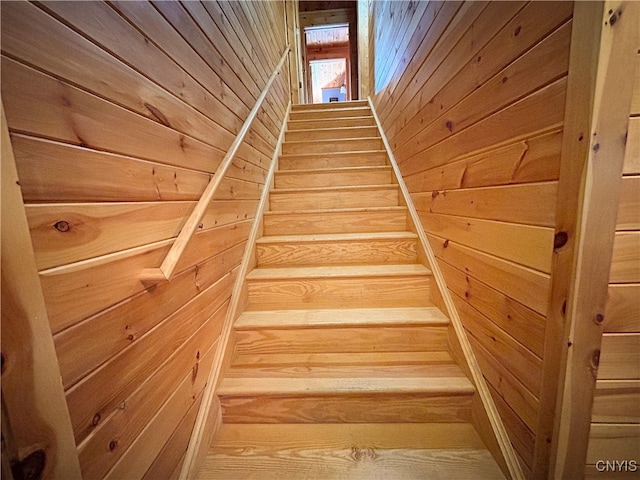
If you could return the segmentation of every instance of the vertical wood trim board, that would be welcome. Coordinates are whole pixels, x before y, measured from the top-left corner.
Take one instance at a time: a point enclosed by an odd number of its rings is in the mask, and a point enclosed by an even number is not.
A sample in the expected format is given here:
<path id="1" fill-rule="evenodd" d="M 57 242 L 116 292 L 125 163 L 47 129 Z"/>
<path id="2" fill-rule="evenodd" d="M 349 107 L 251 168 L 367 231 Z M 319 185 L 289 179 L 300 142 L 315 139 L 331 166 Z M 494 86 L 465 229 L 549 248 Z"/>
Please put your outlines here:
<path id="1" fill-rule="evenodd" d="M 446 312 L 451 322 L 464 356 L 463 360 L 471 376 L 492 430 L 491 432 L 480 431 L 481 436 L 493 435 L 498 443 L 502 457 L 498 463 L 506 465 L 510 477 L 515 480 L 524 478 L 515 453 L 482 373 L 472 349 L 447 285 L 421 223 L 386 136 L 370 96 L 368 100 L 396 178 L 403 195 L 403 199 L 407 206 L 414 228 L 417 233 L 423 251 L 427 258 L 429 265 L 446 308 Z M 492 440 L 484 440 L 488 444 L 493 444 Z"/>
<path id="2" fill-rule="evenodd" d="M 1 220 L 2 308 L 2 405 L 3 468 L 6 460 L 19 463 L 28 455 L 38 451 L 45 454 L 43 477 L 78 479 L 82 478 L 69 415 L 60 378 L 60 374 L 44 300 L 42 295 L 16 168 L 3 106 L 1 112 L 1 205 Z M 5 458 L 5 445 L 13 447 L 9 458 Z"/>
<path id="3" fill-rule="evenodd" d="M 549 330 L 544 351 L 555 350 L 548 358 L 556 360 L 548 369 L 560 370 L 551 450 L 550 477 L 559 478 L 585 471 L 595 385 L 600 358 L 604 317 L 622 177 L 627 132 L 633 85 L 628 79 L 633 77 L 638 44 L 638 4 L 634 2 L 618 2 L 590 3 L 576 2 L 572 59 L 570 73 L 575 75 L 567 103 L 565 141 L 563 148 L 559 186 L 558 223 L 556 237 L 571 241 L 556 249 L 558 255 L 554 270 L 554 287 L 551 301 L 553 330 Z M 541 408 L 553 406 L 545 402 Z"/>

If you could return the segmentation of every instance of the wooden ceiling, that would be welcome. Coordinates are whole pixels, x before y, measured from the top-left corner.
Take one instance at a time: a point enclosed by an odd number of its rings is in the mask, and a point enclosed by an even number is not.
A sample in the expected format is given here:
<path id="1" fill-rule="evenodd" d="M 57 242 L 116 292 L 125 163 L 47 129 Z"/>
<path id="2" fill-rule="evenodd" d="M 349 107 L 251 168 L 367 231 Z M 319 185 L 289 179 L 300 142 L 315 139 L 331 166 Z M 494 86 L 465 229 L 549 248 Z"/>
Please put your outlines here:
<path id="1" fill-rule="evenodd" d="M 318 47 L 328 47 L 343 46 L 349 43 L 349 35 L 348 26 L 339 26 L 341 27 L 321 28 L 313 28 L 305 30 L 306 40 L 307 47 L 317 48 Z"/>

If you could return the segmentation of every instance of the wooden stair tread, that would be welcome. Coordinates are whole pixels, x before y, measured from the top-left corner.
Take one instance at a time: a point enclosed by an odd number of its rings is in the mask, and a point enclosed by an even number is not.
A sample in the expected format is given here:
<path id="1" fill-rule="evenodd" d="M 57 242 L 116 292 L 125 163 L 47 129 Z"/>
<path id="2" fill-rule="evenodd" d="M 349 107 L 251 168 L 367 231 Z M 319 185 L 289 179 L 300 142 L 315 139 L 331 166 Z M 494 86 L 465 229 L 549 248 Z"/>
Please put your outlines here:
<path id="1" fill-rule="evenodd" d="M 287 154 L 285 153 L 281 154 L 280 158 L 289 158 L 293 157 L 298 158 L 312 157 L 325 156 L 332 156 L 336 157 L 343 156 L 350 156 L 359 155 L 363 156 L 375 154 L 386 155 L 386 150 L 378 149 L 368 150 L 362 150 L 344 151 L 328 153 L 315 153 L 317 152 L 305 153 Z M 322 141 L 326 143 L 326 140 Z"/>
<path id="2" fill-rule="evenodd" d="M 447 364 L 455 362 L 447 351 L 422 351 L 420 352 L 386 352 L 364 353 L 281 353 L 261 354 L 237 354 L 233 360 L 233 367 L 260 366 L 296 366 L 300 365 L 317 366 L 359 366 L 380 364 L 389 366 L 402 365 L 420 365 Z"/>
<path id="3" fill-rule="evenodd" d="M 270 194 L 277 194 L 320 193 L 329 193 L 333 192 L 338 193 L 347 193 L 352 192 L 356 195 L 358 192 L 369 191 L 392 190 L 398 190 L 398 185 L 392 184 L 383 184 L 379 185 L 366 185 L 344 186 L 309 187 L 287 188 L 277 188 L 270 190 Z"/>
<path id="4" fill-rule="evenodd" d="M 357 132 L 365 130 L 377 130 L 377 126 L 345 126 L 343 127 L 329 127 L 309 128 L 297 129 L 293 130 L 287 129 L 285 133 L 300 133 L 323 132 L 339 130 L 341 131 L 350 130 L 354 132 Z M 353 118 L 355 117 L 344 117 L 347 118 Z M 361 117 L 356 117 L 357 118 Z"/>
<path id="5" fill-rule="evenodd" d="M 320 144 L 324 145 L 327 143 L 337 142 L 354 143 L 360 141 L 381 141 L 381 137 L 361 137 L 339 138 L 326 139 L 314 140 L 302 140 L 286 141 L 283 145 L 289 146 L 296 145 L 307 145 L 311 146 L 316 144 Z"/>
<path id="6" fill-rule="evenodd" d="M 326 111 L 335 111 L 359 109 L 366 110 L 370 110 L 369 104 L 363 100 L 361 101 L 337 102 L 317 104 L 292 104 L 292 112 Z"/>
<path id="7" fill-rule="evenodd" d="M 443 377 L 451 378 L 459 376 L 459 367 L 452 362 L 428 365 L 387 365 L 383 368 L 379 365 L 289 365 L 232 365 L 227 374 L 227 378 L 300 378 L 304 379 L 317 378 L 406 378 Z"/>
<path id="8" fill-rule="evenodd" d="M 275 211 L 268 211 L 264 212 L 264 216 L 272 216 L 294 214 L 311 214 L 334 213 L 355 213 L 378 212 L 394 212 L 405 211 L 408 209 L 404 206 L 388 206 L 384 207 L 367 207 L 345 208 L 328 209 L 306 210 L 297 210 Z"/>
<path id="9" fill-rule="evenodd" d="M 357 241 L 370 240 L 405 239 L 416 239 L 418 235 L 412 232 L 404 231 L 406 232 L 374 232 L 352 233 L 318 234 L 292 235 L 280 235 L 264 236 L 256 240 L 256 244 L 271 244 L 282 243 L 289 244 L 298 243 L 321 242 Z"/>
<path id="10" fill-rule="evenodd" d="M 386 165 L 382 166 L 373 165 L 375 166 L 363 166 L 341 167 L 322 168 L 304 169 L 296 169 L 280 170 L 276 172 L 276 176 L 296 175 L 307 174 L 311 175 L 316 174 L 322 174 L 335 173 L 339 174 L 354 173 L 376 171 L 386 171 L 391 172 L 392 168 Z"/>
<path id="11" fill-rule="evenodd" d="M 448 325 L 449 319 L 436 307 L 403 307 L 398 308 L 344 309 L 277 310 L 273 311 L 244 311 L 234 324 L 236 330 L 263 328 L 282 328 L 305 327 L 309 328 L 327 326 L 342 326 L 346 327 L 359 326 L 414 325 Z"/>
<path id="12" fill-rule="evenodd" d="M 471 480 L 497 480 L 505 478 L 489 452 L 484 449 L 459 449 L 455 450 L 435 449 L 379 449 L 352 447 L 342 449 L 318 448 L 301 449 L 281 454 L 277 451 L 256 449 L 246 454 L 243 448 L 232 451 L 213 449 L 206 459 L 199 473 L 199 480 L 219 479 L 232 480 L 248 479 L 271 480 L 280 480 L 284 478 L 291 480 L 361 480 L 449 478 Z"/>
<path id="13" fill-rule="evenodd" d="M 313 278 L 328 278 L 380 277 L 415 276 L 425 276 L 431 273 L 429 269 L 420 264 L 402 264 L 400 265 L 350 265 L 328 266 L 301 267 L 257 268 L 247 275 L 247 280 L 268 280 L 291 279 L 302 278 L 306 279 Z"/>
<path id="14" fill-rule="evenodd" d="M 328 118 L 324 118 L 312 121 L 317 122 L 322 122 L 320 123 L 344 120 L 352 120 L 359 121 L 357 120 L 373 121 L 370 125 L 375 127 L 375 120 L 372 114 L 366 114 L 359 116 L 342 116 L 338 115 Z M 309 120 L 293 120 L 289 120 L 286 127 L 290 130 L 292 126 L 294 127 L 297 125 L 305 124 L 309 122 Z"/>
<path id="15" fill-rule="evenodd" d="M 375 376 L 357 377 L 353 376 L 337 377 L 292 378 L 288 377 L 234 377 L 226 376 L 218 387 L 217 394 L 222 397 L 236 397 L 261 395 L 274 396 L 304 396 L 378 394 L 415 394 L 439 396 L 471 396 L 476 390 L 457 365 L 458 376 L 437 376 L 439 366 L 432 366 L 433 375 L 428 377 L 400 376 Z M 379 367 L 382 372 L 385 367 Z"/>
<path id="16" fill-rule="evenodd" d="M 363 448 L 392 449 L 410 448 L 419 449 L 476 449 L 484 449 L 484 444 L 471 424 L 467 423 L 393 423 L 349 424 L 223 424 L 214 442 L 214 449 L 233 448 L 255 449 L 275 447 L 280 450 L 300 448 L 339 448 L 350 449 L 356 446 Z"/>

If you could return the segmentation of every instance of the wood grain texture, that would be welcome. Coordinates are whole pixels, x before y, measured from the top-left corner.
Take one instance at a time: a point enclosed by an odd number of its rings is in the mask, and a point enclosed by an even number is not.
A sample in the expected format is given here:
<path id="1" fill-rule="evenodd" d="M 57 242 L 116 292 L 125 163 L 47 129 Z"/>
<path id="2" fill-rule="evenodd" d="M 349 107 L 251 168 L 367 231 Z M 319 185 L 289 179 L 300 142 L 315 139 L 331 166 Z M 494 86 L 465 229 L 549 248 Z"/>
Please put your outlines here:
<path id="1" fill-rule="evenodd" d="M 57 332 L 105 309 L 146 289 L 139 279 L 141 269 L 159 264 L 168 249 L 167 244 L 161 245 L 128 250 L 125 255 L 112 260 L 108 257 L 41 272 L 41 281 L 53 331 Z M 202 252 L 219 252 L 243 242 L 252 222 L 248 220 L 203 232 L 195 236 L 178 270 L 182 271 L 204 261 Z M 78 290 L 84 292 L 81 300 L 77 295 Z"/>
<path id="2" fill-rule="evenodd" d="M 265 235 L 313 234 L 336 233 L 355 233 L 403 231 L 406 227 L 406 207 L 383 207 L 373 208 L 347 209 L 328 211 L 265 212 L 264 221 Z"/>
<path id="3" fill-rule="evenodd" d="M 199 477 L 204 480 L 222 477 L 231 479 L 252 478 L 274 479 L 281 478 L 283 474 L 292 478 L 302 475 L 311 480 L 350 478 L 355 479 L 412 478 L 427 475 L 451 475 L 461 478 L 495 479 L 504 478 L 488 453 L 483 450 L 474 450 L 404 449 L 400 450 L 369 447 L 349 447 L 344 449 L 298 448 L 294 458 L 283 458 L 274 453 L 272 449 L 257 449 L 251 459 L 240 455 L 238 450 L 215 449 L 208 458 Z"/>
<path id="4" fill-rule="evenodd" d="M 537 398 L 539 396 L 542 367 L 542 361 L 490 321 L 470 306 L 460 297 L 454 296 L 453 299 L 462 316 L 464 325 L 469 333 L 507 369 L 513 373 Z"/>
<path id="5" fill-rule="evenodd" d="M 612 283 L 640 283 L 640 262 L 638 261 L 640 249 L 640 231 L 634 231 L 632 232 L 616 232 L 613 244 L 613 256 L 611 260 L 611 270 L 609 280 Z"/>
<path id="6" fill-rule="evenodd" d="M 600 362 L 598 370 L 598 379 L 640 379 L 640 334 L 636 333 L 623 333 L 625 334 L 609 333 L 602 336 L 602 346 Z"/>
<path id="7" fill-rule="evenodd" d="M 534 431 L 539 411 L 539 401 L 516 376 L 510 372 L 506 367 L 479 342 L 471 335 L 470 341 L 480 364 L 484 375 L 494 392 L 502 397 L 502 398 L 532 432 Z"/>
<path id="8" fill-rule="evenodd" d="M 310 188 L 285 189 L 279 188 L 271 192 L 270 201 L 270 211 L 310 210 L 319 209 L 342 208 L 389 207 L 398 206 L 399 199 L 397 186 L 391 185 L 370 185 L 364 186 L 318 187 Z"/>
<path id="9" fill-rule="evenodd" d="M 440 264 L 453 279 L 455 292 L 483 312 L 485 325 L 500 325 L 504 341 L 513 342 L 539 362 L 544 355 L 543 340 L 551 273 L 560 161 L 573 7 L 566 3 L 536 3 L 484 4 L 469 2 L 461 4 L 441 5 L 439 10 L 427 15 L 425 24 L 411 28 L 411 15 L 401 24 L 415 36 L 407 41 L 404 33 L 395 34 L 379 24 L 372 29 L 382 42 L 375 45 L 382 65 L 385 57 L 395 58 L 391 82 L 380 84 L 372 98 L 403 175 Z M 513 387 L 531 381 L 527 368 L 512 375 L 507 400 L 502 409 L 508 416 L 509 427 L 526 471 L 532 472 L 537 416 Z M 401 16 L 401 8 L 390 5 L 373 10 L 379 21 L 391 14 Z M 528 321 L 533 323 L 533 335 L 528 335 Z M 501 382 L 499 375 L 492 374 L 493 383 Z M 487 354 L 497 354 L 490 345 Z"/>
<path id="10" fill-rule="evenodd" d="M 44 270 L 176 237 L 195 204 L 194 202 L 138 202 L 134 203 L 44 204 L 31 205 L 26 208 L 39 269 Z M 212 202 L 201 222 L 201 231 L 252 218 L 254 214 L 255 202 L 232 202 L 223 200 Z M 131 231 L 130 224 L 137 224 L 136 232 Z"/>
<path id="11" fill-rule="evenodd" d="M 640 297 L 640 284 L 609 284 L 609 295 L 605 313 L 605 332 L 640 332 L 640 304 L 637 302 Z"/>
<path id="12" fill-rule="evenodd" d="M 94 419 L 97 413 L 102 417 L 110 414 L 124 400 L 147 378 L 156 370 L 166 356 L 164 349 L 168 351 L 183 343 L 213 315 L 217 314 L 219 330 L 229 296 L 228 289 L 235 277 L 229 274 L 211 287 L 204 293 L 185 305 L 154 329 L 84 378 L 67 391 L 67 400 L 78 444 L 95 430 Z M 205 346 L 210 339 L 200 338 Z M 193 314 L 202 310 L 202 316 Z M 132 363 L 135 358 L 138 362 Z"/>
<path id="13" fill-rule="evenodd" d="M 478 279 L 535 311 L 544 315 L 547 307 L 545 300 L 549 287 L 549 276 L 500 259 L 448 241 L 440 237 L 430 236 L 430 241 L 436 255 L 440 259 Z"/>
<path id="14" fill-rule="evenodd" d="M 545 273 L 550 273 L 553 242 L 553 229 L 470 218 L 437 214 L 419 211 L 419 215 L 424 229 L 430 233 L 481 252 L 493 255 Z"/>
<path id="15" fill-rule="evenodd" d="M 411 192 L 426 192 L 438 190 L 450 190 L 458 188 L 487 187 L 498 185 L 514 184 L 554 180 L 558 178 L 562 131 L 555 130 L 504 146 L 493 148 L 483 153 L 472 155 L 462 155 L 443 166 L 407 176 L 406 181 Z"/>
<path id="16" fill-rule="evenodd" d="M 163 320 L 169 311 L 174 311 L 208 288 L 238 265 L 245 249 L 245 244 L 241 243 L 176 276 L 172 282 L 146 290 L 107 309 L 57 334 L 54 338 L 63 384 L 67 389 L 105 361 L 137 340 Z M 158 304 L 164 305 L 166 309 L 157 309 Z"/>
<path id="17" fill-rule="evenodd" d="M 387 164 L 386 153 L 380 150 L 368 150 L 370 151 L 352 152 L 338 152 L 331 154 L 311 154 L 283 155 L 279 160 L 279 165 L 282 170 L 303 169 L 338 168 L 364 166 L 384 166 Z"/>
<path id="18" fill-rule="evenodd" d="M 45 302 L 38 280 L 37 269 L 28 231 L 28 226 L 4 108 L 0 101 L 1 193 L 0 219 L 1 237 L 1 268 L 2 370 L 2 474 L 8 478 L 24 472 L 19 465 L 25 453 L 40 450 L 47 461 L 44 465 L 42 474 L 51 477 L 78 479 L 82 476 L 73 437 L 73 431 L 62 388 Z"/>
<path id="19" fill-rule="evenodd" d="M 377 167 L 350 167 L 332 170 L 322 169 L 290 171 L 282 170 L 276 173 L 275 180 L 275 188 L 281 188 L 317 187 L 368 185 L 381 185 L 391 183 L 392 179 L 392 173 L 390 168 L 386 166 Z"/>
<path id="20" fill-rule="evenodd" d="M 376 352 L 405 352 L 430 350 L 435 351 L 444 351 L 447 347 L 446 327 L 435 327 L 399 326 L 379 327 L 368 326 L 360 328 L 350 327 L 325 327 L 321 329 L 302 331 L 295 329 L 282 329 L 272 330 L 265 328 L 254 330 L 240 331 L 236 333 L 236 347 L 238 352 L 242 354 L 298 353 L 347 352 L 369 353 Z"/>
<path id="21" fill-rule="evenodd" d="M 159 478 L 164 478 L 173 479 L 173 472 L 180 469 L 182 464 L 193 428 L 198 410 L 199 402 L 194 402 L 169 439 L 145 474 L 142 480 L 153 480 Z"/>
<path id="22" fill-rule="evenodd" d="M 413 263 L 417 261 L 417 243 L 415 235 L 408 232 L 389 232 L 385 233 L 294 236 L 267 236 L 259 240 L 256 249 L 259 266 L 290 266 L 352 264 Z"/>
<path id="23" fill-rule="evenodd" d="M 620 201 L 618 211 L 616 228 L 618 231 L 625 230 L 640 230 L 640 176 L 627 176 L 623 177 Z"/>
<path id="24" fill-rule="evenodd" d="M 205 373 L 210 369 L 213 358 L 212 352 L 206 350 L 207 342 L 206 337 L 217 338 L 221 327 L 219 315 L 214 315 L 197 331 L 162 363 L 160 367 L 132 394 L 126 397 L 122 404 L 111 411 L 107 410 L 95 420 L 96 426 L 89 438 L 79 444 L 79 454 L 83 475 L 92 478 L 102 478 L 125 452 L 151 420 L 154 415 L 179 387 L 183 380 L 184 372 L 191 372 L 191 381 L 194 391 L 198 392 L 206 381 Z M 112 439 L 117 439 L 115 448 L 108 448 Z"/>
<path id="25" fill-rule="evenodd" d="M 553 182 L 521 185 L 452 190 L 436 190 L 431 192 L 427 191 L 414 194 L 412 198 L 418 211 L 500 221 L 547 227 L 554 226 L 557 183 Z M 536 203 L 536 208 L 532 210 L 530 203 L 534 198 Z"/>
<path id="26" fill-rule="evenodd" d="M 545 321 L 544 317 L 509 297 L 444 262 L 440 266 L 445 278 L 449 289 L 488 318 L 515 339 L 541 358 L 543 353 L 544 333 Z"/>
<path id="27" fill-rule="evenodd" d="M 19 176 L 32 223 L 32 233 L 64 385 L 73 418 L 87 406 L 109 404 L 122 395 L 122 384 L 109 379 L 80 395 L 79 391 L 113 366 L 123 355 L 129 359 L 121 367 L 126 378 L 128 365 L 147 365 L 145 373 L 129 377 L 125 390 L 130 393 L 149 387 L 149 376 L 162 363 L 142 345 L 186 303 L 193 302 L 218 285 L 220 299 L 231 294 L 231 284 L 218 282 L 232 274 L 242 254 L 286 109 L 286 77 L 278 74 L 226 173 L 192 245 L 178 268 L 177 283 L 146 290 L 134 272 L 158 265 L 184 219 L 183 208 L 191 209 L 229 148 L 277 64 L 286 42 L 283 4 L 170 4 L 97 2 L 79 10 L 72 2 L 39 4 L 17 3 L 3 8 L 2 25 L 3 64 L 2 93 L 16 150 Z M 160 418 L 168 387 L 124 413 L 108 424 L 104 410 L 99 425 L 113 425 L 99 435 L 95 430 L 83 451 L 83 469 L 93 472 L 90 477 L 143 478 L 151 466 L 200 393 L 186 382 L 181 400 L 175 400 L 169 417 Z M 167 334 L 163 360 L 187 346 L 186 326 L 201 324 L 216 301 L 191 312 L 193 316 Z M 186 447 L 184 432 L 171 442 L 177 456 L 159 468 L 166 477 L 173 475 Z M 190 364 L 170 361 L 166 381 L 192 376 Z M 210 349 L 218 336 L 212 331 L 198 340 L 201 354 Z M 200 376 L 207 379 L 211 364 L 201 364 Z M 63 233 L 52 226 L 66 221 Z M 109 451 L 108 445 L 114 439 L 120 443 Z M 149 358 L 156 358 L 155 368 L 148 365 Z M 81 399 L 91 390 L 90 401 Z"/>
<path id="28" fill-rule="evenodd" d="M 640 423 L 640 379 L 633 380 L 597 380 L 593 406 L 592 419 L 592 424 L 599 423 L 631 423 L 636 424 Z"/>

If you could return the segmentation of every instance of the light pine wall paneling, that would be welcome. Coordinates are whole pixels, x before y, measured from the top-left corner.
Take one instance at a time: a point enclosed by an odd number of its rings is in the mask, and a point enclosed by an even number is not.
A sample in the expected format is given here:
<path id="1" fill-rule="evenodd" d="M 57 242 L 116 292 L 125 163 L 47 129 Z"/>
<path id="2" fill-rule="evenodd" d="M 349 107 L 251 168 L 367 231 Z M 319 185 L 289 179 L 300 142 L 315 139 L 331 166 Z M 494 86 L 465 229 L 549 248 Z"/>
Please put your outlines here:
<path id="1" fill-rule="evenodd" d="M 483 314 L 498 326 L 540 358 L 542 358 L 544 338 L 545 317 L 528 308 L 501 292 L 478 280 L 467 272 L 462 271 L 442 261 L 440 267 L 446 280 L 448 288 L 459 297 L 464 299 L 473 307 Z"/>
<path id="2" fill-rule="evenodd" d="M 197 330 L 174 352 L 165 348 L 165 360 L 160 362 L 160 367 L 131 394 L 121 396 L 123 402 L 115 409 L 115 413 L 100 419 L 98 424 L 89 437 L 79 444 L 79 457 L 84 476 L 88 478 L 102 478 L 140 434 L 163 404 L 179 386 L 185 373 L 191 371 L 193 390 L 197 395 L 206 382 L 206 372 L 211 368 L 212 355 L 206 353 L 216 348 L 208 345 L 212 338 L 218 338 L 223 323 L 219 313 L 212 313 L 208 305 L 206 311 L 207 321 Z M 111 443 L 115 438 L 116 446 Z M 218 305 L 220 311 L 226 311 Z"/>
<path id="3" fill-rule="evenodd" d="M 452 48 L 470 28 L 474 21 L 486 8 L 488 2 L 469 2 L 462 4 L 446 1 L 434 19 L 431 26 L 424 36 L 420 45 L 408 67 L 403 73 L 396 88 L 396 92 L 393 103 L 388 97 L 384 85 L 376 85 L 376 90 L 383 89 L 378 96 L 380 101 L 378 104 L 383 126 L 392 142 L 397 131 L 407 123 L 402 122 L 398 123 L 398 116 L 413 102 L 420 99 L 416 97 Z M 393 46 L 395 39 L 391 38 L 388 45 L 376 45 L 377 55 L 386 55 Z"/>
<path id="4" fill-rule="evenodd" d="M 428 234 L 431 245 L 437 258 L 467 273 L 522 304 L 543 315 L 546 315 L 546 303 L 541 299 L 549 293 L 549 275 L 500 259 L 492 255 L 486 254 L 443 238 Z"/>
<path id="5" fill-rule="evenodd" d="M 222 152 L 233 142 L 234 134 L 201 114 L 188 103 L 181 100 L 184 96 L 201 110 L 212 111 L 211 116 L 220 115 L 227 110 L 198 104 L 214 97 L 207 93 L 196 83 L 177 69 L 167 60 L 158 51 L 158 59 L 154 58 L 154 51 L 144 52 L 158 65 L 167 69 L 167 77 L 174 84 L 185 85 L 184 91 L 178 92 L 178 96 L 171 94 L 147 77 L 147 72 L 140 73 L 120 61 L 115 57 L 75 32 L 32 4 L 20 2 L 4 11 L 3 18 L 3 31 L 6 26 L 9 31 L 3 34 L 5 52 L 30 64 L 35 65 L 54 75 L 62 77 L 95 93 L 164 125 L 205 142 L 219 146 Z M 88 8 L 102 8 L 105 12 L 96 12 L 97 16 L 112 13 L 114 20 L 122 19 L 104 4 L 92 3 Z M 109 48 L 119 47 L 126 49 L 121 39 L 139 34 L 130 26 L 117 43 Z M 77 9 L 72 5 L 71 10 L 78 13 L 79 19 L 90 18 L 82 14 L 84 9 Z M 66 51 L 67 62 L 59 62 L 59 51 Z M 26 34 L 31 39 L 28 44 L 19 40 Z M 237 130 L 242 122 L 238 117 L 233 129 Z M 136 38 L 132 38 L 133 45 L 137 45 Z M 111 22 L 107 20 L 106 26 L 111 27 Z M 139 89 L 130 87 L 139 84 Z M 186 95 L 194 95 L 193 100 Z"/>
<path id="6" fill-rule="evenodd" d="M 571 23 L 564 23 L 571 11 L 567 2 L 552 11 L 546 11 L 543 19 L 539 13 L 546 7 L 534 2 L 525 8 L 462 68 L 459 73 L 439 89 L 428 89 L 435 95 L 430 99 L 425 99 L 424 105 L 414 117 L 403 122 L 406 126 L 399 131 L 394 141 L 398 147 L 419 133 L 432 144 L 436 142 L 424 133 L 433 132 L 443 136 L 458 131 L 468 124 L 472 115 L 483 115 L 499 109 L 501 105 L 512 103 L 508 100 L 522 96 L 539 86 L 546 79 L 553 79 L 566 72 Z M 563 25 L 541 41 L 549 31 L 559 25 Z M 493 104 L 486 105 L 487 98 L 493 99 Z M 485 102 L 476 100 L 483 97 Z"/>
<path id="7" fill-rule="evenodd" d="M 570 2 L 532 3 L 488 4 L 469 2 L 454 7 L 447 1 L 425 29 L 410 40 L 410 64 L 398 67 L 391 83 L 373 98 L 401 169 L 440 263 L 458 296 L 458 302 L 469 318 L 475 318 L 475 334 L 486 339 L 483 328 L 494 328 L 504 342 L 516 342 L 525 358 L 537 359 L 540 374 L 553 241 L 559 164 L 572 12 Z M 528 448 L 522 441 L 513 441 L 527 472 L 532 472 L 537 411 L 508 407 L 521 424 L 525 415 L 531 440 Z M 401 37 L 376 32 L 375 55 L 405 44 Z M 523 315 L 519 321 L 533 320 L 537 334 L 530 341 L 519 323 L 508 320 L 511 308 Z M 517 384 L 529 383 L 528 393 L 537 400 L 539 386 L 522 370 L 509 373 Z M 485 340 L 485 354 L 501 356 L 500 349 Z M 500 390 L 501 400 L 507 406 L 518 397 Z M 493 372 L 490 382 L 494 386 L 500 377 Z M 374 10 L 374 17 L 392 14 Z M 512 434 L 518 434 L 510 420 Z"/>
<path id="8" fill-rule="evenodd" d="M 404 175 L 410 175 L 425 169 L 442 166 L 459 156 L 486 149 L 516 140 L 525 139 L 539 132 L 546 131 L 556 128 L 562 124 L 564 115 L 564 101 L 566 90 L 566 77 L 563 77 L 526 97 L 489 116 L 464 130 L 449 137 L 445 140 L 425 150 L 412 152 L 410 157 L 400 157 L 399 166 Z"/>
<path id="9" fill-rule="evenodd" d="M 160 263 L 169 249 L 171 240 L 132 249 L 107 256 L 41 272 L 41 281 L 53 331 L 56 333 L 127 298 L 146 290 L 139 280 L 140 270 Z M 203 254 L 215 254 L 245 241 L 251 226 L 252 220 L 246 220 L 195 234 L 177 267 L 177 274 L 203 261 Z M 79 291 L 84 294 L 79 298 Z"/>
<path id="10" fill-rule="evenodd" d="M 198 410 L 201 401 L 199 398 L 189 409 L 187 413 L 180 422 L 169 439 L 145 474 L 142 480 L 154 480 L 160 478 L 171 479 L 173 472 L 181 466 L 196 418 Z"/>
<path id="11" fill-rule="evenodd" d="M 414 194 L 412 198 L 418 211 L 491 220 L 518 223 L 546 227 L 554 226 L 557 182 L 545 182 L 520 185 L 477 188 L 466 189 L 425 191 Z M 531 208 L 531 200 L 535 201 L 536 208 Z"/>
<path id="12" fill-rule="evenodd" d="M 128 202 L 124 203 L 42 204 L 30 205 L 27 209 L 34 246 L 38 253 L 36 257 L 39 269 L 43 270 L 177 237 L 186 217 L 194 208 L 196 202 Z M 253 218 L 261 185 L 225 178 L 221 185 L 221 190 L 206 212 L 198 231 L 203 232 L 213 228 Z M 135 231 L 131 231 L 130 224 L 139 226 Z"/>
<path id="13" fill-rule="evenodd" d="M 479 154 L 463 155 L 440 167 L 425 170 L 406 177 L 408 187 L 412 193 L 467 188 L 550 181 L 558 179 L 562 130 L 556 130 L 503 146 L 491 149 Z"/>
<path id="14" fill-rule="evenodd" d="M 185 343 L 229 297 L 228 289 L 233 283 L 235 276 L 234 272 L 226 275 L 200 295 L 185 304 L 127 348 L 116 354 L 105 363 L 67 390 L 67 399 L 77 441 L 80 446 L 85 439 L 95 437 L 96 428 L 101 425 L 100 421 L 110 417 L 120 404 L 138 389 L 176 349 Z M 199 337 L 198 341 L 205 342 L 192 352 L 194 357 L 197 350 L 205 347 L 218 337 Z M 217 330 L 211 330 L 212 335 Z"/>
<path id="15" fill-rule="evenodd" d="M 59 359 L 63 385 L 68 388 L 76 383 L 90 372 L 133 343 L 165 319 L 167 312 L 173 312 L 196 297 L 230 272 L 241 260 L 246 243 L 241 243 L 175 276 L 171 283 L 159 285 L 153 289 L 145 290 L 134 296 L 126 299 L 103 311 L 73 326 L 62 331 L 54 337 L 55 344 Z M 165 309 L 158 309 L 156 305 L 163 305 Z"/>
<path id="16" fill-rule="evenodd" d="M 447 7 L 447 2 L 428 2 L 421 18 L 419 18 L 417 24 L 414 29 L 406 29 L 412 34 L 403 50 L 398 47 L 398 52 L 401 56 L 393 64 L 394 70 L 389 78 L 388 83 L 384 88 L 384 100 L 394 97 L 395 88 L 408 80 L 403 75 L 405 69 L 412 67 L 411 62 L 418 49 L 426 39 L 426 33 L 432 29 L 437 30 L 434 24 L 434 20 L 439 17 L 441 22 L 450 12 L 449 8 L 445 8 L 443 15 L 438 17 L 441 8 Z M 449 6 L 456 9 L 460 7 L 461 3 L 456 3 Z M 378 32 L 382 35 L 389 36 L 386 30 Z M 377 48 L 384 50 L 384 45 L 377 45 Z"/>

